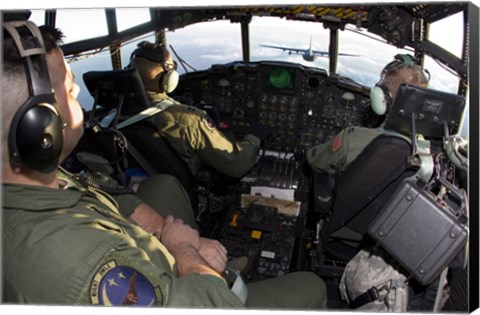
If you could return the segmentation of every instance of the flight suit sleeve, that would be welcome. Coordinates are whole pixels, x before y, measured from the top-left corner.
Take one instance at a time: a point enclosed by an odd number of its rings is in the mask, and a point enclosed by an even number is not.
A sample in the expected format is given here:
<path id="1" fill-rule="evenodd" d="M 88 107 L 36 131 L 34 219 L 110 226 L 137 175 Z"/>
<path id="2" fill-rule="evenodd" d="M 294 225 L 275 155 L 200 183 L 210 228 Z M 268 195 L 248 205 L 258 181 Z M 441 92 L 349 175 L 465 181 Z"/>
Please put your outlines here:
<path id="1" fill-rule="evenodd" d="M 137 197 L 134 191 L 129 192 L 115 180 L 111 177 L 99 172 L 93 172 L 89 174 L 95 179 L 95 181 L 103 187 L 106 187 L 112 189 L 113 193 L 111 192 L 108 194 L 116 201 L 118 205 L 119 212 L 126 218 L 127 218 L 132 214 L 135 209 L 142 201 L 141 199 Z M 118 189 L 118 194 L 113 192 Z"/>
<path id="2" fill-rule="evenodd" d="M 208 275 L 195 274 L 179 277 L 173 272 L 168 262 L 157 253 L 152 254 L 151 249 L 157 247 L 165 249 L 157 240 L 152 237 L 147 246 L 150 252 L 137 247 L 137 243 L 133 243 L 127 240 L 116 242 L 111 250 L 108 250 L 95 267 L 93 271 L 89 287 L 84 298 L 88 304 L 111 306 L 129 305 L 146 307 L 151 306 L 163 306 L 189 308 L 211 307 L 242 308 L 243 304 L 221 279 Z M 173 259 L 167 252 L 166 257 Z"/>
<path id="3" fill-rule="evenodd" d="M 308 150 L 306 155 L 307 161 L 309 165 L 313 170 L 326 172 L 332 174 L 342 171 L 345 167 L 347 159 L 348 150 L 344 149 L 346 148 L 344 136 L 345 130 L 343 130 L 329 141 L 315 146 Z"/>
<path id="4" fill-rule="evenodd" d="M 343 130 L 326 143 L 315 146 L 307 151 L 307 160 L 311 168 L 317 171 L 322 171 L 334 174 L 345 171 L 349 164 L 358 157 L 366 146 L 375 138 L 382 133 L 380 129 L 356 127 L 352 127 Z"/>
<path id="5" fill-rule="evenodd" d="M 233 141 L 227 138 L 223 133 L 218 130 L 212 120 L 207 114 L 202 114 L 190 127 L 189 138 L 188 140 L 195 149 L 201 160 L 207 165 L 217 170 L 227 176 L 238 178 L 243 176 L 257 161 L 257 155 L 261 140 L 252 135 L 247 135 L 240 141 Z"/>

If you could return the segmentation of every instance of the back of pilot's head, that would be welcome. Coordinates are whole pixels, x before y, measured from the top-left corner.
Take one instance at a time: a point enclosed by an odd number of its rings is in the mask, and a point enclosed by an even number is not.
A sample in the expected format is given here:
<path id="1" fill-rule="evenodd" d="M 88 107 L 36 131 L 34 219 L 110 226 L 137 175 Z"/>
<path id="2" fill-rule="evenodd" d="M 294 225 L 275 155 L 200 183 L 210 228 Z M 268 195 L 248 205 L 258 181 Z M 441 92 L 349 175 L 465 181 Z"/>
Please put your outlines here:
<path id="1" fill-rule="evenodd" d="M 424 88 L 428 87 L 429 75 L 418 63 L 418 62 L 413 56 L 400 54 L 395 56 L 394 60 L 385 66 L 380 74 L 380 79 L 371 90 L 370 93 L 371 106 L 374 112 L 378 115 L 385 115 L 389 110 L 397 93 L 398 89 L 401 84 L 407 84 L 424 87 Z"/>
<path id="2" fill-rule="evenodd" d="M 163 93 L 171 93 L 178 85 L 179 76 L 176 70 L 176 65 L 165 45 L 155 44 L 146 41 L 142 41 L 138 45 L 137 49 L 133 52 L 131 57 L 130 66 L 136 69 L 140 76 L 147 91 Z"/>
<path id="3" fill-rule="evenodd" d="M 428 79 L 422 67 L 416 64 L 403 64 L 397 67 L 392 69 L 386 73 L 384 78 L 383 83 L 389 90 L 393 98 L 396 96 L 398 89 L 401 84 L 407 84 L 424 87 L 424 88 L 428 87 Z"/>

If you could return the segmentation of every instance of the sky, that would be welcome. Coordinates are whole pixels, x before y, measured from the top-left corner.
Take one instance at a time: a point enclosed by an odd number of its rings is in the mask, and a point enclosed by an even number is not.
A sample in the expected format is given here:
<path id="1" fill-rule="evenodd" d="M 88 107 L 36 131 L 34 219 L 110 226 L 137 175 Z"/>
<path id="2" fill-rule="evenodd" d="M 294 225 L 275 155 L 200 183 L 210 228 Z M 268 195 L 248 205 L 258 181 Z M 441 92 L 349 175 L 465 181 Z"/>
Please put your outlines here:
<path id="1" fill-rule="evenodd" d="M 167 33 L 167 41 L 181 57 L 198 70 L 207 68 L 216 63 L 224 63 L 242 59 L 242 55 L 239 24 L 233 24 L 228 21 L 218 21 L 193 25 Z M 299 56 L 288 56 L 285 52 L 268 48 L 262 48 L 259 44 L 265 44 L 290 47 L 307 48 L 311 35 L 313 49 L 327 50 L 329 34 L 327 30 L 308 22 L 293 22 L 275 18 L 254 18 L 250 26 L 251 55 L 252 61 L 263 60 L 283 60 L 328 69 L 328 58 L 319 58 L 313 63 L 306 62 Z M 355 57 L 339 57 L 338 72 L 368 86 L 372 86 L 378 79 L 378 74 L 386 63 L 390 61 L 396 53 L 408 53 L 388 45 L 374 42 L 375 48 L 362 42 L 369 39 L 351 32 L 341 32 L 339 51 L 360 54 L 361 62 Z M 72 9 L 57 14 L 57 24 L 65 34 L 67 43 L 94 36 L 106 35 L 106 25 L 97 23 L 81 23 L 87 19 L 91 21 L 104 20 L 103 10 L 81 9 Z M 447 28 L 450 34 L 461 34 L 462 16 L 456 15 L 432 27 L 431 34 L 432 41 L 446 47 L 451 47 L 452 52 L 459 56 L 462 36 L 444 36 Z M 117 10 L 119 30 L 132 26 L 149 18 L 147 8 L 125 8 Z M 432 77 L 431 87 L 455 93 L 457 83 L 452 81 L 452 77 L 438 69 L 438 65 L 427 58 L 425 66 L 431 72 L 439 74 Z M 110 69 L 108 51 L 89 59 L 88 62 L 72 63 L 72 70 L 91 68 L 102 70 Z M 136 46 L 122 48 L 123 62 L 127 64 L 130 53 Z M 32 19 L 43 20 L 43 11 L 33 11 Z"/>

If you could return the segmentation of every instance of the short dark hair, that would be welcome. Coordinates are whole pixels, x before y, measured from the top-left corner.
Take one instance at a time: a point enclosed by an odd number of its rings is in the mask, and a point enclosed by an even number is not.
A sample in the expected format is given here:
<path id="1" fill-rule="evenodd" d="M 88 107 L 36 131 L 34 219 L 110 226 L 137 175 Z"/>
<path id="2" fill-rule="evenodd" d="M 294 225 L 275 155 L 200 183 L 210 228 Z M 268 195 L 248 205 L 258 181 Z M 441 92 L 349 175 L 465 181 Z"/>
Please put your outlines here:
<path id="1" fill-rule="evenodd" d="M 7 32 L 4 27 L 3 32 L 3 69 L 4 73 L 8 74 L 12 71 L 15 72 L 20 71 L 24 74 L 24 63 L 12 38 L 9 32 Z M 44 25 L 39 27 L 44 43 L 45 48 L 47 53 L 51 52 L 54 49 L 58 48 L 62 42 L 63 34 L 60 30 L 47 25 Z M 36 46 L 35 40 L 31 34 L 21 28 L 17 30 L 22 37 L 22 42 L 25 48 L 31 48 Z"/>
<path id="2" fill-rule="evenodd" d="M 64 35 L 58 28 L 55 28 L 48 25 L 43 25 L 39 27 L 39 29 L 43 38 L 46 51 L 47 54 L 51 52 L 52 50 L 57 48 L 63 43 L 63 39 Z"/>

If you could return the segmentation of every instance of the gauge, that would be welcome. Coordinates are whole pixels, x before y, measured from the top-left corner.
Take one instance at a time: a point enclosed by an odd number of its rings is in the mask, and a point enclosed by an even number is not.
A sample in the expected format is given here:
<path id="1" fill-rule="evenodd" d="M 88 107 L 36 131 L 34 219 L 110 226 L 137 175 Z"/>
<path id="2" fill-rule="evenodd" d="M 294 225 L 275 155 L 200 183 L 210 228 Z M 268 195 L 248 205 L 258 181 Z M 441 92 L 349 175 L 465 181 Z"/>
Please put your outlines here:
<path id="1" fill-rule="evenodd" d="M 290 87 L 293 83 L 292 74 L 287 69 L 279 68 L 276 67 L 271 69 L 270 70 L 267 78 L 269 85 L 277 89 L 282 89 Z"/>
<path id="2" fill-rule="evenodd" d="M 201 85 L 203 90 L 208 90 L 210 86 L 210 81 L 208 80 L 202 80 L 200 84 Z"/>
<path id="3" fill-rule="evenodd" d="M 245 85 L 242 83 L 237 83 L 234 85 L 234 89 L 239 92 L 243 92 L 245 89 Z"/>
<path id="4" fill-rule="evenodd" d="M 222 87 L 226 87 L 230 86 L 230 82 L 227 79 L 223 78 L 221 79 L 217 82 L 218 87 L 219 86 Z"/>
<path id="5" fill-rule="evenodd" d="M 349 92 L 345 92 L 342 96 L 342 100 L 343 99 L 347 101 L 354 101 L 355 99 L 355 95 L 353 93 Z"/>
<path id="6" fill-rule="evenodd" d="M 333 105 L 329 104 L 328 103 L 325 107 L 324 105 L 323 111 L 323 115 L 326 116 L 333 116 L 335 113 L 335 109 Z"/>
<path id="7" fill-rule="evenodd" d="M 239 118 L 240 118 L 244 117 L 245 113 L 244 112 L 242 109 L 236 108 L 234 111 L 234 117 Z"/>
<path id="8" fill-rule="evenodd" d="M 313 88 L 318 88 L 320 85 L 320 80 L 318 78 L 314 77 L 310 77 L 307 82 L 308 86 L 308 87 Z"/>
<path id="9" fill-rule="evenodd" d="M 264 94 L 262 95 L 261 95 L 260 99 L 260 103 L 263 104 L 267 103 L 268 101 L 268 96 Z"/>

